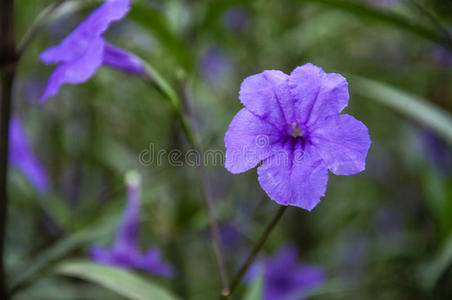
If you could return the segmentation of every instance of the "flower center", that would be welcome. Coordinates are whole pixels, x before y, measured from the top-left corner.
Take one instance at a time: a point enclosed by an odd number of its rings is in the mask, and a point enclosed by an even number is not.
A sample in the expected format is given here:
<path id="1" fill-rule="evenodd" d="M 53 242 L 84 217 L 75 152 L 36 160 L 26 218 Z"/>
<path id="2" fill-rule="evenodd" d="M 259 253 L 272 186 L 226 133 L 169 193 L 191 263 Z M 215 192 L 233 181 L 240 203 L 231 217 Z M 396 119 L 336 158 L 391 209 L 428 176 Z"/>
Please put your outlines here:
<path id="1" fill-rule="evenodd" d="M 301 137 L 303 137 L 303 131 L 300 127 L 298 123 L 294 122 L 292 122 L 291 127 L 291 133 L 292 137 L 296 138 Z"/>

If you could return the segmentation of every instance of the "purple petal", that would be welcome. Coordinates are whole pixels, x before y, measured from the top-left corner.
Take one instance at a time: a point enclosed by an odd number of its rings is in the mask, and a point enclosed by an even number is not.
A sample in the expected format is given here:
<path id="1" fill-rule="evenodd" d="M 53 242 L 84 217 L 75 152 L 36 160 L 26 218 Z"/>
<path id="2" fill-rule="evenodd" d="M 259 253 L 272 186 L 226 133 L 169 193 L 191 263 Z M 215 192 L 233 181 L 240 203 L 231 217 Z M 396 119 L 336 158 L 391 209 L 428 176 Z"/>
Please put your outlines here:
<path id="1" fill-rule="evenodd" d="M 299 264 L 297 250 L 292 246 L 284 246 L 272 257 L 266 259 L 265 264 L 264 299 L 267 300 L 292 299 L 304 299 L 303 296 L 309 290 L 320 284 L 324 281 L 324 273 L 322 269 L 315 266 L 309 265 Z"/>
<path id="2" fill-rule="evenodd" d="M 46 193 L 49 189 L 48 176 L 44 168 L 38 159 L 34 156 L 27 136 L 25 131 L 17 117 L 13 117 L 10 122 L 10 139 L 9 160 L 12 165 L 20 169 L 40 194 Z"/>
<path id="3" fill-rule="evenodd" d="M 161 255 L 160 251 L 156 248 L 150 248 L 146 254 L 137 262 L 137 267 L 150 273 L 155 274 L 166 277 L 172 277 L 175 275 L 175 271 L 172 265 L 166 263 L 162 261 Z"/>
<path id="4" fill-rule="evenodd" d="M 303 150 L 302 144 L 298 143 L 295 145 L 285 144 L 281 149 L 280 153 L 266 159 L 258 169 L 258 179 L 261 186 L 271 199 L 279 204 L 295 206 L 311 211 L 320 201 L 320 197 L 325 195 L 328 178 L 328 169 L 311 145 L 306 145 Z"/>
<path id="5" fill-rule="evenodd" d="M 90 248 L 90 255 L 92 259 L 93 260 L 99 263 L 109 264 L 112 263 L 111 251 L 107 250 L 100 246 L 96 245 Z"/>
<path id="6" fill-rule="evenodd" d="M 275 70 L 271 70 L 256 74 L 245 78 L 241 85 L 239 93 L 239 99 L 248 110 L 257 116 L 273 124 L 282 128 L 287 124 L 292 122 L 291 97 L 289 90 L 288 81 L 289 76 L 280 71 Z"/>
<path id="7" fill-rule="evenodd" d="M 334 73 L 325 73 L 322 68 L 316 66 L 310 63 L 295 68 L 290 75 L 289 84 L 291 93 L 296 100 L 295 107 L 298 121 L 308 126 L 329 116 L 341 112 L 348 104 L 349 96 L 347 80 L 342 75 Z"/>
<path id="8" fill-rule="evenodd" d="M 123 249 L 127 250 L 132 248 L 136 249 L 138 245 L 139 224 L 140 210 L 140 203 L 141 193 L 139 179 L 134 180 L 127 182 L 128 200 L 127 206 L 124 213 L 121 223 L 119 227 L 114 246 L 114 249 L 120 250 Z"/>
<path id="9" fill-rule="evenodd" d="M 360 121 L 349 115 L 340 115 L 332 116 L 321 122 L 316 125 L 311 134 L 311 141 L 330 170 L 337 175 L 352 175 L 360 172 L 364 170 L 366 157 L 371 144 L 369 133 L 367 127 Z"/>
<path id="10" fill-rule="evenodd" d="M 271 152 L 272 144 L 279 139 L 279 133 L 277 128 L 273 125 L 252 114 L 245 107 L 236 114 L 231 122 L 225 136 L 226 155 L 225 166 L 232 174 L 240 173 L 248 170 L 254 167 L 262 160 L 270 156 Z"/>
<path id="11" fill-rule="evenodd" d="M 143 74 L 146 70 L 142 60 L 133 54 L 121 49 L 108 44 L 106 44 L 104 48 L 103 59 L 103 64 L 108 66 L 122 70 L 134 74 L 139 74 L 137 75 Z"/>
<path id="12" fill-rule="evenodd" d="M 51 64 L 71 61 L 83 55 L 93 43 L 97 42 L 99 38 L 108 28 L 110 24 L 123 18 L 130 9 L 130 0 L 108 0 L 95 10 L 70 34 L 58 45 L 48 49 L 41 54 L 40 59 L 47 64 Z"/>
<path id="13" fill-rule="evenodd" d="M 325 273 L 323 269 L 319 267 L 310 265 L 304 265 L 296 271 L 294 275 L 294 278 L 297 283 L 298 286 L 302 286 L 304 289 L 308 289 L 316 287 L 320 285 L 325 282 Z"/>
<path id="14" fill-rule="evenodd" d="M 43 101 L 49 97 L 56 95 L 61 86 L 66 83 L 70 83 L 74 84 L 86 82 L 91 76 L 93 76 L 102 63 L 103 51 L 105 43 L 101 37 L 92 42 L 83 55 L 74 60 L 62 64 L 57 67 L 50 77 L 46 88 L 43 95 L 39 101 Z"/>

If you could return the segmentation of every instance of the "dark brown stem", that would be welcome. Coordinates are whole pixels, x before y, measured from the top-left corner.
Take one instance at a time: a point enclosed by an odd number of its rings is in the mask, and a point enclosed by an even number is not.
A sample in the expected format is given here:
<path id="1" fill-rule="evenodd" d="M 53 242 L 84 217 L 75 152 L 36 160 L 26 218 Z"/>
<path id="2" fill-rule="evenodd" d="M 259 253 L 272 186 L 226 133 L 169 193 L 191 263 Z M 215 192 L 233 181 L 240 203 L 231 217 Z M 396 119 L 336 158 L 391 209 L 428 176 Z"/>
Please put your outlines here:
<path id="1" fill-rule="evenodd" d="M 234 277 L 228 292 L 223 292 L 222 295 L 223 299 L 226 299 L 233 294 L 233 293 L 237 288 L 240 284 L 243 278 L 257 256 L 264 244 L 268 237 L 280 220 L 287 208 L 287 206 L 281 206 L 275 215 L 272 220 L 268 225 L 259 240 L 250 253 L 248 257 Z"/>
<path id="2" fill-rule="evenodd" d="M 14 28 L 14 5 L 13 0 L 1 0 L 0 5 L 0 56 L 6 63 L 1 69 L 1 98 L 0 142 L 0 299 L 8 299 L 9 295 L 6 281 L 5 260 L 5 255 L 4 251 L 5 245 L 8 204 L 7 191 L 8 159 L 9 139 L 9 124 L 11 113 L 12 94 L 17 58 L 15 51 Z"/>

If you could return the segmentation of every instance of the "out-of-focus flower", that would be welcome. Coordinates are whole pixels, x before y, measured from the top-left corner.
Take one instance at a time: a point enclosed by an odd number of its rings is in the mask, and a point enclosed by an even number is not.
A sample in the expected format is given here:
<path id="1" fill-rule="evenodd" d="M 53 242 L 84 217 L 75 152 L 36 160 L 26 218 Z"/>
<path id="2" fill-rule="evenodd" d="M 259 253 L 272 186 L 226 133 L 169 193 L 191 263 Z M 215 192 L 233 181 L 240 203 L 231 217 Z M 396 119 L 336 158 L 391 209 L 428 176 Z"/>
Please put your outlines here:
<path id="1" fill-rule="evenodd" d="M 9 161 L 12 166 L 18 168 L 28 179 L 40 194 L 45 194 L 49 189 L 49 182 L 47 172 L 40 162 L 34 155 L 26 133 L 18 117 L 13 115 L 10 122 L 10 138 Z"/>
<path id="2" fill-rule="evenodd" d="M 40 58 L 45 64 L 59 64 L 50 77 L 46 88 L 41 98 L 42 101 L 49 97 L 56 95 L 59 89 L 63 84 L 68 83 L 76 84 L 85 82 L 92 76 L 102 64 L 105 64 L 135 74 L 141 74 L 145 72 L 145 68 L 141 60 L 132 54 L 114 47 L 106 43 L 101 35 L 107 30 L 111 23 L 122 19 L 130 9 L 130 0 L 107 0 L 100 7 L 95 10 L 71 33 L 58 45 L 50 48 L 41 53 Z"/>
<path id="3" fill-rule="evenodd" d="M 263 271 L 264 293 L 263 298 L 266 300 L 300 300 L 305 299 L 303 295 L 315 288 L 317 288 L 325 282 L 325 272 L 320 267 L 297 262 L 298 258 L 296 249 L 290 246 L 286 246 L 281 248 L 275 256 L 271 257 L 267 257 L 262 261 L 257 263 L 250 271 L 247 277 L 248 280 Z"/>
<path id="4" fill-rule="evenodd" d="M 122 221 L 118 229 L 116 238 L 113 245 L 110 249 L 105 249 L 99 246 L 94 246 L 91 250 L 92 259 L 97 262 L 127 269 L 137 269 L 161 276 L 168 277 L 173 276 L 175 272 L 173 266 L 162 261 L 160 250 L 155 247 L 149 248 L 147 252 L 143 254 L 139 248 L 138 242 L 139 226 L 140 202 L 140 178 L 138 173 L 134 172 L 129 172 L 126 177 L 128 192 L 128 203 L 124 213 Z"/>
<path id="5" fill-rule="evenodd" d="M 241 173 L 253 168 L 262 160 L 263 164 L 257 168 L 259 183 L 270 198 L 279 204 L 296 206 L 311 211 L 320 201 L 326 190 L 328 177 L 328 169 L 337 175 L 351 175 L 364 171 L 366 158 L 371 142 L 367 127 L 362 122 L 347 114 L 339 114 L 348 104 L 349 97 L 347 80 L 339 74 L 326 73 L 319 67 L 309 63 L 296 68 L 289 76 L 278 70 L 265 71 L 247 78 L 242 82 L 239 94 L 240 100 L 245 107 L 237 113 L 231 122 L 225 136 L 226 155 L 225 166 L 231 173 Z"/>
<path id="6" fill-rule="evenodd" d="M 246 30 L 248 28 L 249 24 L 249 14 L 245 8 L 238 6 L 234 6 L 226 11 L 223 16 L 223 23 L 226 27 L 238 32 L 242 32 Z"/>
<path id="7" fill-rule="evenodd" d="M 444 67 L 448 67 L 452 66 L 452 52 L 449 50 L 441 46 L 436 46 L 434 50 L 433 51 L 433 57 L 438 63 L 439 64 Z"/>
<path id="8" fill-rule="evenodd" d="M 452 154 L 448 145 L 430 130 L 422 129 L 418 132 L 421 144 L 421 150 L 426 154 L 425 156 L 435 167 L 442 175 L 449 175 L 452 170 Z"/>
<path id="9" fill-rule="evenodd" d="M 225 52 L 225 51 L 218 47 L 212 45 L 205 53 L 202 57 L 200 62 L 200 66 L 201 72 L 203 76 L 209 83 L 215 87 L 223 83 L 231 71 L 231 64 L 230 59 Z"/>

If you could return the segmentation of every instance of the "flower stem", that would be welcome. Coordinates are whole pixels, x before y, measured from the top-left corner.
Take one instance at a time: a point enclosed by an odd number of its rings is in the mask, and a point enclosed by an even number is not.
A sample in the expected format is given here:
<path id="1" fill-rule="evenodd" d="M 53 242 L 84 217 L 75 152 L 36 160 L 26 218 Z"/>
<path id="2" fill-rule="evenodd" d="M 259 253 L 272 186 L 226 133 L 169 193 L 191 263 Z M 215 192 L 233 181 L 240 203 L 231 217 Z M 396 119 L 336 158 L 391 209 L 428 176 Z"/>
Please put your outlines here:
<path id="1" fill-rule="evenodd" d="M 9 124 L 11 113 L 12 92 L 13 88 L 17 58 L 15 51 L 14 28 L 14 5 L 13 0 L 2 0 L 0 6 L 0 37 L 0 56 L 5 63 L 1 70 L 1 96 L 0 143 L 0 299 L 9 299 L 9 294 L 6 281 L 5 260 L 5 254 L 4 252 L 6 235 L 8 203 L 7 192 L 8 159 L 9 139 Z"/>
<path id="2" fill-rule="evenodd" d="M 201 183 L 202 193 L 207 210 L 209 220 L 210 234 L 213 244 L 215 256 L 219 270 L 222 287 L 222 291 L 229 291 L 229 284 L 225 266 L 224 259 L 221 248 L 221 243 L 218 231 L 218 225 L 215 218 L 214 205 L 208 183 L 205 167 L 202 161 L 202 149 L 198 140 L 196 128 L 190 121 L 190 117 L 193 118 L 193 110 L 191 109 L 190 100 L 186 89 L 185 92 L 182 99 L 183 99 L 189 111 L 189 118 L 184 114 L 182 102 L 176 91 L 171 86 L 151 65 L 143 61 L 146 71 L 142 77 L 153 86 L 168 99 L 176 112 L 181 124 L 185 136 L 189 144 L 198 154 L 200 163 L 198 167 L 198 172 Z"/>
<path id="3" fill-rule="evenodd" d="M 278 223 L 286 210 L 288 206 L 281 206 L 275 215 L 272 220 L 268 225 L 260 238 L 257 243 L 252 250 L 246 260 L 242 265 L 237 273 L 234 277 L 230 287 L 230 291 L 224 291 L 221 298 L 226 299 L 233 294 L 233 293 L 240 284 L 243 278 L 251 265 L 260 251 L 268 237 L 272 231 Z"/>
<path id="4" fill-rule="evenodd" d="M 415 8 L 421 13 L 428 18 L 431 22 L 438 30 L 444 38 L 450 41 L 452 41 L 450 30 L 444 25 L 442 23 L 435 15 L 420 4 L 415 0 L 410 0 L 410 2 L 414 8 Z"/>
<path id="5" fill-rule="evenodd" d="M 35 37 L 38 32 L 47 22 L 55 12 L 63 3 L 68 0 L 58 0 L 43 10 L 43 11 L 36 19 L 30 27 L 26 32 L 23 37 L 19 42 L 17 46 L 17 55 L 20 56 L 22 55 L 30 43 Z"/>
<path id="6" fill-rule="evenodd" d="M 190 130 L 193 134 L 193 142 L 192 147 L 198 152 L 199 160 L 198 172 L 201 182 L 203 192 L 208 214 L 210 226 L 210 233 L 219 270 L 222 287 L 222 293 L 229 291 L 229 281 L 225 266 L 224 259 L 221 248 L 221 241 L 219 233 L 218 225 L 215 218 L 214 202 L 211 196 L 211 192 L 203 159 L 203 153 L 198 138 L 198 130 L 196 123 L 191 124 Z M 191 99 L 188 84 L 185 88 L 183 97 L 190 119 L 195 122 L 195 115 Z"/>

